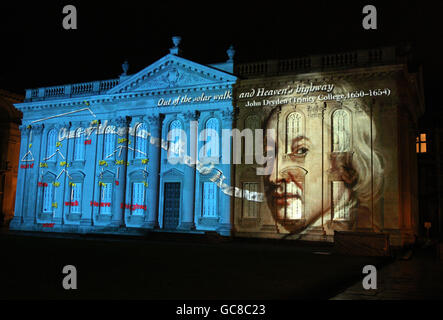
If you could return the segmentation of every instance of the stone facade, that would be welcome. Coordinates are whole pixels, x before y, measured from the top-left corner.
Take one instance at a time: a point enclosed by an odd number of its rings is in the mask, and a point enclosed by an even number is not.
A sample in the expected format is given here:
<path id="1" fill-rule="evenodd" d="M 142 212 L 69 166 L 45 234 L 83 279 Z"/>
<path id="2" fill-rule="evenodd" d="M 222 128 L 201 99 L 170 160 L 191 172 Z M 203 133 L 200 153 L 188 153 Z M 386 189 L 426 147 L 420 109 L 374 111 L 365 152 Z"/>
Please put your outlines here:
<path id="1" fill-rule="evenodd" d="M 235 166 L 233 171 L 235 187 L 244 189 L 251 188 L 263 196 L 263 201 L 257 202 L 236 198 L 234 202 L 234 228 L 236 236 L 332 241 L 335 231 L 388 233 L 391 245 L 398 246 L 414 242 L 418 229 L 417 168 L 415 148 L 415 141 L 418 116 L 424 111 L 420 73 L 408 72 L 406 65 L 398 62 L 361 67 L 355 61 L 346 68 L 342 66 L 322 71 L 319 65 L 311 69 L 278 73 L 275 69 L 269 68 L 269 63 L 254 70 L 274 70 L 270 75 L 260 71 L 237 83 L 235 89 L 236 128 L 275 129 L 274 145 L 265 139 L 263 143 L 263 150 L 270 146 L 275 155 L 275 160 L 271 165 L 269 174 L 257 176 L 257 169 L 264 166 L 255 162 Z"/>
<path id="2" fill-rule="evenodd" d="M 118 79 L 27 90 L 25 102 L 15 106 L 25 114 L 21 130 L 20 167 L 18 177 L 15 215 L 10 228 L 21 230 L 45 230 L 65 232 L 140 234 L 150 230 L 193 232 L 215 231 L 220 234 L 247 237 L 333 241 L 334 232 L 356 232 L 389 235 L 391 245 L 399 246 L 413 242 L 417 234 L 418 212 L 415 142 L 417 120 L 424 108 L 420 73 L 408 71 L 406 59 L 392 48 L 238 65 L 234 68 L 232 47 L 228 51 L 229 60 L 215 65 L 204 66 L 180 57 L 179 39 L 174 38 L 174 46 L 169 54 L 136 74 L 128 75 L 128 63 L 123 64 L 123 74 Z M 232 128 L 245 137 L 249 134 L 254 139 L 236 145 Z M 224 130 L 229 130 L 233 143 L 224 141 Z"/>
<path id="3" fill-rule="evenodd" d="M 143 234 L 146 230 L 161 229 L 189 232 L 215 231 L 226 236 L 230 234 L 230 199 L 217 188 L 212 188 L 206 183 L 212 175 L 199 173 L 195 164 L 186 163 L 185 155 L 192 154 L 202 160 L 196 152 L 201 149 L 203 142 L 197 139 L 210 123 L 214 130 L 232 129 L 232 120 L 222 115 L 232 112 L 232 86 L 237 79 L 232 74 L 232 59 L 217 65 L 206 66 L 179 57 L 178 41 L 169 54 L 134 75 L 127 75 L 128 63 L 123 64 L 123 73 L 119 79 L 28 90 L 25 102 L 15 105 L 24 115 L 21 131 L 20 165 L 14 218 L 10 225 L 10 229 L 84 233 Z M 230 165 L 217 164 L 214 168 L 230 176 Z M 179 151 L 171 147 L 183 141 L 182 134 L 187 142 Z M 173 127 L 181 134 L 167 137 Z"/>

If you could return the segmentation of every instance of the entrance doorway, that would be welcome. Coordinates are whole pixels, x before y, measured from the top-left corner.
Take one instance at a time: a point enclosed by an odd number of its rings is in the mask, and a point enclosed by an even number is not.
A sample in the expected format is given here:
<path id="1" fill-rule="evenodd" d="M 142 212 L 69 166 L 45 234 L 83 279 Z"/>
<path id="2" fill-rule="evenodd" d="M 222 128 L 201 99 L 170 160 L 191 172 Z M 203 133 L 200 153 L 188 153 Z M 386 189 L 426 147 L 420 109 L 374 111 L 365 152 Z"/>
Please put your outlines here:
<path id="1" fill-rule="evenodd" d="M 180 183 L 165 183 L 164 188 L 164 219 L 163 223 L 164 229 L 176 229 L 178 225 L 179 221 L 180 201 Z"/>

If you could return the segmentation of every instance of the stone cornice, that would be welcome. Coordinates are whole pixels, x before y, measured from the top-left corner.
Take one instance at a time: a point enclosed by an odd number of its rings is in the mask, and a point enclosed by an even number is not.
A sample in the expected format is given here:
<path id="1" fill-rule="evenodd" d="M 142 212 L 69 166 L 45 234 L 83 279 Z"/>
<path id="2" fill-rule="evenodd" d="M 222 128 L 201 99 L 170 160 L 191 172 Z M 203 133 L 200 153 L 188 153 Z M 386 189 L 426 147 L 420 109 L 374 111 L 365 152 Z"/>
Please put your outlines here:
<path id="1" fill-rule="evenodd" d="M 84 97 L 67 98 L 35 101 L 14 104 L 15 107 L 21 111 L 26 111 L 50 109 L 62 107 L 78 107 L 82 106 L 87 109 L 88 105 L 84 102 L 86 102 L 90 105 L 101 103 L 115 102 L 120 100 L 147 97 L 154 97 L 170 95 L 185 94 L 196 92 L 213 91 L 227 89 L 232 90 L 235 81 L 226 81 L 225 83 L 213 84 L 203 86 L 199 85 L 179 88 L 173 88 L 154 90 L 137 91 L 124 93 L 108 94 L 96 95 Z M 220 103 L 220 101 L 210 101 L 205 103 L 215 104 Z"/>
<path id="2" fill-rule="evenodd" d="M 149 81 L 150 78 L 154 77 L 166 69 L 172 72 L 172 79 L 168 78 L 160 81 L 167 85 L 166 89 L 179 89 L 188 87 L 187 83 L 182 87 L 176 85 L 178 78 L 174 80 L 174 72 L 178 74 L 178 69 L 182 70 L 186 73 L 179 76 L 191 77 L 195 75 L 206 81 L 211 81 L 211 83 L 202 85 L 201 83 L 196 85 L 190 84 L 189 87 L 214 86 L 223 85 L 223 83 L 234 83 L 237 77 L 231 74 L 186 59 L 169 54 L 158 60 L 149 66 L 128 78 L 126 80 L 110 90 L 110 93 L 116 93 L 130 90 L 135 87 L 137 87 L 145 81 Z"/>
<path id="3" fill-rule="evenodd" d="M 368 80 L 382 76 L 391 76 L 404 73 L 405 65 L 399 64 L 395 65 L 389 65 L 365 67 L 352 68 L 340 70 L 315 72 L 295 74 L 289 74 L 273 76 L 259 77 L 248 79 L 243 79 L 234 85 L 235 90 L 246 88 L 259 84 L 262 85 L 265 83 L 269 86 L 275 86 L 293 84 L 305 81 L 311 81 L 316 83 L 320 83 L 343 80 Z"/>

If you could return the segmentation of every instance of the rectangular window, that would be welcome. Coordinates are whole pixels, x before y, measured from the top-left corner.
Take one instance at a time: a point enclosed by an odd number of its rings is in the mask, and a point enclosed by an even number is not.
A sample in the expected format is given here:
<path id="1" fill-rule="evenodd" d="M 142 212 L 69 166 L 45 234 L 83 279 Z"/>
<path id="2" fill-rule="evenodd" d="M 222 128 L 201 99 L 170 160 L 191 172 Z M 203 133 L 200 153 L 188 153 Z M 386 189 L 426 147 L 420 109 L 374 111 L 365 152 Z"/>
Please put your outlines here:
<path id="1" fill-rule="evenodd" d="M 71 192 L 70 211 L 72 213 L 81 213 L 81 202 L 82 188 L 82 184 L 80 183 L 76 183 L 71 186 Z"/>
<path id="2" fill-rule="evenodd" d="M 53 186 L 52 182 L 48 182 L 46 187 L 44 187 L 43 196 L 43 212 L 46 213 L 51 213 L 53 210 L 52 204 L 53 204 L 53 191 L 54 186 Z"/>
<path id="3" fill-rule="evenodd" d="M 303 204 L 302 199 L 297 198 L 294 198 L 290 199 L 289 204 L 286 208 L 286 219 L 291 220 L 298 220 L 302 219 L 303 213 Z M 298 186 L 294 183 L 285 183 L 285 189 L 286 187 L 285 193 L 291 195 L 299 195 L 302 193 L 298 191 Z M 304 190 L 304 186 L 303 182 L 296 182 L 301 185 L 300 186 L 302 190 Z"/>
<path id="4" fill-rule="evenodd" d="M 427 153 L 427 137 L 426 133 L 422 133 L 417 137 L 416 138 L 416 153 Z"/>
<path id="5" fill-rule="evenodd" d="M 261 203 L 252 200 L 257 198 L 258 187 L 258 183 L 243 183 L 243 217 L 246 218 L 257 218 L 258 216 L 259 204 Z"/>
<path id="6" fill-rule="evenodd" d="M 133 183 L 132 198 L 132 205 L 131 209 L 132 213 L 138 215 L 143 215 L 144 213 L 145 197 L 145 186 L 143 182 L 136 182 L 138 183 Z"/>
<path id="7" fill-rule="evenodd" d="M 216 191 L 217 193 L 217 187 L 215 183 L 211 182 L 204 182 L 203 185 L 203 217 L 214 218 L 212 217 L 217 217 L 217 196 Z"/>
<path id="8" fill-rule="evenodd" d="M 332 212 L 334 220 L 349 220 L 349 209 L 346 204 L 347 204 L 348 200 L 346 196 L 346 188 L 343 181 L 333 181 L 331 186 L 332 198 Z"/>
<path id="9" fill-rule="evenodd" d="M 100 213 L 103 214 L 111 214 L 112 194 L 112 183 L 106 183 L 101 186 L 101 190 Z"/>

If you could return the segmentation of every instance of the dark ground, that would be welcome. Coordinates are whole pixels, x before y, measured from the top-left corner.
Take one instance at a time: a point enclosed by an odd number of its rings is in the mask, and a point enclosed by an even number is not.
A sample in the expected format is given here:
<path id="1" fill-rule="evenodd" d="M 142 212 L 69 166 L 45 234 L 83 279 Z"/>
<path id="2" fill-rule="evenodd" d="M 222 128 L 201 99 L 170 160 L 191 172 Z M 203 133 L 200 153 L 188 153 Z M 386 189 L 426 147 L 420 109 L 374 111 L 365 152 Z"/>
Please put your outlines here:
<path id="1" fill-rule="evenodd" d="M 309 244 L 289 242 L 219 241 L 203 237 L 172 236 L 160 235 L 146 239 L 132 239 L 109 237 L 91 237 L 67 235 L 71 238 L 62 238 L 46 235 L 2 232 L 0 236 L 1 257 L 0 268 L 0 299 L 172 299 L 176 300 L 211 299 L 327 299 L 333 297 L 363 277 L 362 270 L 366 264 L 382 265 L 388 260 L 379 258 L 353 257 L 319 253 L 330 253 L 332 246 L 325 244 Z M 73 265 L 77 268 L 78 290 L 64 290 L 62 286 L 63 275 L 62 270 L 65 265 Z"/>

